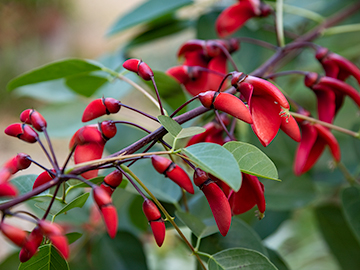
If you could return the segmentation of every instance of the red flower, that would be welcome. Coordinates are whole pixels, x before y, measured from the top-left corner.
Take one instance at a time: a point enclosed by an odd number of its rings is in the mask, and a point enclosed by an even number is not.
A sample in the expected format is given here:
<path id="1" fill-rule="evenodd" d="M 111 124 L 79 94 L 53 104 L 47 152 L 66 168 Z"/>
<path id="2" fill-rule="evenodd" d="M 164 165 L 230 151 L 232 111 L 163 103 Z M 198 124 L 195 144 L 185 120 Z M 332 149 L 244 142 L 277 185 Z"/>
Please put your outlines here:
<path id="1" fill-rule="evenodd" d="M 302 132 L 302 138 L 296 153 L 294 167 L 294 171 L 296 175 L 300 175 L 306 172 L 311 169 L 316 162 L 324 151 L 326 144 L 331 148 L 330 149 L 332 155 L 336 161 L 340 161 L 341 156 L 339 144 L 334 136 L 328 129 L 321 125 L 317 124 L 312 124 L 307 121 L 300 120 L 299 122 Z M 305 112 L 303 114 L 309 115 L 309 113 Z"/>
<path id="2" fill-rule="evenodd" d="M 259 139 L 263 146 L 267 146 L 274 138 L 280 128 L 295 141 L 300 141 L 301 138 L 299 128 L 296 122 L 287 112 L 289 108 L 289 104 L 285 97 L 278 88 L 266 80 L 239 72 L 234 74 L 231 83 L 240 92 L 242 96 L 248 103 L 252 118 L 253 121 L 252 128 L 256 135 Z"/>
<path id="3" fill-rule="evenodd" d="M 227 72 L 227 57 L 224 51 L 231 53 L 235 51 L 239 48 L 238 40 L 234 39 L 228 40 L 210 40 L 206 41 L 202 40 L 191 40 L 187 42 L 179 49 L 178 56 L 184 56 L 185 60 L 183 65 L 170 68 L 166 73 L 176 79 L 179 83 L 183 84 L 187 91 L 194 96 L 202 92 L 210 90 L 217 91 L 220 84 Z M 223 90 L 227 86 L 223 85 Z"/>
<path id="4" fill-rule="evenodd" d="M 270 14 L 271 8 L 267 5 L 263 3 L 259 0 L 239 0 L 239 3 L 230 6 L 224 10 L 222 12 L 219 16 L 216 21 L 216 31 L 220 37 L 224 37 L 233 33 L 237 30 L 241 28 L 249 19 L 255 17 L 266 16 Z"/>
<path id="5" fill-rule="evenodd" d="M 258 179 L 256 176 L 250 175 L 242 172 L 242 184 L 240 190 L 237 192 L 232 191 L 229 197 L 229 201 L 233 215 L 238 215 L 246 212 L 253 208 L 256 204 L 257 205 L 260 213 L 259 216 L 260 219 L 263 218 L 266 207 L 266 204 L 264 194 L 264 187 L 262 183 Z"/>

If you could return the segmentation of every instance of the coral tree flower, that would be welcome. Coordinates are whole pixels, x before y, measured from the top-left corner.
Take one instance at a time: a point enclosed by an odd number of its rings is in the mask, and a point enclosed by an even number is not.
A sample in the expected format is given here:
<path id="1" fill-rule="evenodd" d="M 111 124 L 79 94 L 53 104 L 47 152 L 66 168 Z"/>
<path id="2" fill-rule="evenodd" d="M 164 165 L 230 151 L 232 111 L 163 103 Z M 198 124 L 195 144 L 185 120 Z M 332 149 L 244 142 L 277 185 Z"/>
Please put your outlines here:
<path id="1" fill-rule="evenodd" d="M 266 16 L 270 14 L 271 10 L 270 6 L 263 3 L 259 0 L 240 0 L 235 4 L 231 6 L 222 11 L 222 12 L 217 19 L 215 25 L 217 33 L 221 37 L 225 37 L 233 33 L 237 30 L 241 28 L 250 18 L 257 17 Z"/>
<path id="2" fill-rule="evenodd" d="M 298 119 L 302 132 L 302 136 L 301 141 L 297 149 L 295 159 L 294 167 L 294 171 L 296 175 L 300 175 L 310 170 L 317 161 L 323 152 L 326 146 L 329 146 L 332 155 L 337 162 L 341 159 L 340 147 L 336 139 L 330 130 L 321 125 L 317 124 L 313 124 L 307 121 L 301 120 L 303 119 Z M 311 113 L 305 112 L 300 112 L 303 114 L 308 116 Z"/>
<path id="3" fill-rule="evenodd" d="M 292 116 L 287 113 L 290 107 L 288 102 L 285 97 L 278 88 L 266 80 L 239 72 L 235 72 L 231 83 L 241 94 L 243 98 L 247 101 L 253 121 L 252 128 L 254 132 L 259 139 L 263 146 L 267 146 L 274 138 L 280 128 L 289 136 L 296 141 L 300 141 L 301 137 L 299 128 Z"/>
<path id="4" fill-rule="evenodd" d="M 227 57 L 223 50 L 231 53 L 239 49 L 239 43 L 237 39 L 223 40 L 209 40 L 207 41 L 194 39 L 196 40 L 190 40 L 180 47 L 178 54 L 179 57 L 183 56 L 185 59 L 183 65 L 173 67 L 167 70 L 166 73 L 176 79 L 179 83 L 183 84 L 185 88 L 190 94 L 194 96 L 202 92 L 210 90 L 217 91 L 219 86 L 227 72 Z M 227 85 L 223 85 L 223 90 Z"/>
<path id="5" fill-rule="evenodd" d="M 266 207 L 266 204 L 264 194 L 264 187 L 262 183 L 258 179 L 256 176 L 250 175 L 242 172 L 242 184 L 240 190 L 237 192 L 231 191 L 229 197 L 229 201 L 233 216 L 234 215 L 238 215 L 246 212 L 253 208 L 257 204 L 259 211 L 259 219 L 263 218 Z"/>

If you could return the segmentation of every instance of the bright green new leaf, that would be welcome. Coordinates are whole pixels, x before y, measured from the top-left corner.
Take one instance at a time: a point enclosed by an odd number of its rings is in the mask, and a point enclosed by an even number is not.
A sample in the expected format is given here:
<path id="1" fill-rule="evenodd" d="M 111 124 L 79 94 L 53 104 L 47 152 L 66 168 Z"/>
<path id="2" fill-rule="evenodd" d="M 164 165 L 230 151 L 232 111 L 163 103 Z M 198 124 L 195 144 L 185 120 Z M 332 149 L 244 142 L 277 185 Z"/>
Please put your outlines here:
<path id="1" fill-rule="evenodd" d="M 359 214 L 360 204 L 360 189 L 357 187 L 347 187 L 342 191 L 341 196 L 342 204 L 344 215 L 349 226 L 357 237 L 360 243 L 360 218 Z"/>
<path id="2" fill-rule="evenodd" d="M 260 177 L 269 179 L 278 180 L 278 173 L 276 168 L 274 164 L 261 150 L 251 144 L 235 141 L 224 144 L 224 148 L 225 148 L 234 155 L 242 172 Z"/>
<path id="3" fill-rule="evenodd" d="M 44 245 L 39 248 L 39 250 L 31 259 L 24 263 L 21 263 L 18 269 L 19 270 L 37 270 L 41 269 L 52 270 L 65 270 L 70 269 L 67 262 L 59 253 L 53 245 L 49 244 L 48 245 Z"/>
<path id="4" fill-rule="evenodd" d="M 82 208 L 90 194 L 91 193 L 85 193 L 80 196 L 76 198 L 69 203 L 54 215 L 55 216 L 57 216 L 70 210 L 76 207 Z"/>
<path id="5" fill-rule="evenodd" d="M 93 61 L 86 60 L 80 59 L 67 59 L 55 62 L 45 65 L 33 70 L 23 74 L 15 78 L 8 83 L 7 88 L 10 91 L 21 86 L 47 81 L 70 77 L 71 76 L 85 74 L 98 70 L 102 70 L 102 65 Z"/>
<path id="6" fill-rule="evenodd" d="M 228 270 L 239 269 L 258 270 L 266 269 L 267 270 L 275 270 L 277 269 L 265 256 L 260 253 L 256 251 L 247 249 L 239 248 L 234 248 L 230 249 L 227 249 L 215 254 L 209 259 L 208 264 L 209 270 Z"/>
<path id="7" fill-rule="evenodd" d="M 226 183 L 233 189 L 237 191 L 240 189 L 242 178 L 238 164 L 236 160 L 232 154 L 228 150 L 221 146 L 217 144 L 211 143 L 198 143 L 182 149 L 183 154 L 189 157 L 198 167 L 207 172 L 222 180 Z"/>
<path id="8" fill-rule="evenodd" d="M 194 1 L 190 0 L 179 0 L 175 1 L 161 0 L 152 0 L 144 3 L 140 5 L 136 8 L 118 19 L 110 28 L 107 34 L 109 36 L 113 35 L 128 28 L 136 25 L 142 23 L 151 21 L 165 15 L 173 12 L 183 6 L 191 4 Z"/>

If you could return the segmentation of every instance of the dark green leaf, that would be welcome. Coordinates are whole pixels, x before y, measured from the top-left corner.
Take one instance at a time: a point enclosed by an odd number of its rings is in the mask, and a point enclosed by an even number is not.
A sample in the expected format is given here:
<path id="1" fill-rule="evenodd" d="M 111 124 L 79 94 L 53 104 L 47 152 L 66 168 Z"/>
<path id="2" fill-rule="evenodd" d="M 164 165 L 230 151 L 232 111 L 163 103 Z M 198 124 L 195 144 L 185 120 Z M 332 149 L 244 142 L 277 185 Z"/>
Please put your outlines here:
<path id="1" fill-rule="evenodd" d="M 36 201 L 39 201 L 35 203 L 34 206 L 44 211 L 46 211 L 51 201 L 52 197 L 53 196 L 43 196 L 36 198 Z M 59 199 L 55 199 L 50 210 L 49 214 L 54 216 L 57 213 L 67 205 L 67 204 L 63 202 Z"/>
<path id="2" fill-rule="evenodd" d="M 88 97 L 92 96 L 101 86 L 107 82 L 108 82 L 108 79 L 99 76 L 84 74 L 80 74 L 82 75 L 72 76 L 66 79 L 66 85 L 75 92 L 83 96 Z"/>
<path id="3" fill-rule="evenodd" d="M 71 244 L 77 240 L 82 236 L 82 234 L 77 232 L 73 232 L 71 233 L 67 233 L 65 236 L 67 237 L 69 245 L 70 244 Z"/>
<path id="4" fill-rule="evenodd" d="M 201 219 L 197 216 L 190 214 L 192 213 L 188 213 L 181 211 L 176 211 L 175 213 L 178 218 L 187 226 L 191 229 L 192 233 L 194 233 L 198 238 L 202 238 L 215 233 L 218 232 L 218 228 L 216 224 L 213 220 L 203 220 Z"/>
<path id="5" fill-rule="evenodd" d="M 273 162 L 259 149 L 253 145 L 243 142 L 234 141 L 224 144 L 225 148 L 234 155 L 242 172 L 260 177 L 269 179 L 278 180 L 278 173 L 276 168 Z"/>
<path id="6" fill-rule="evenodd" d="M 90 194 L 91 193 L 84 193 L 70 202 L 53 216 L 57 216 L 70 210 L 76 207 L 82 208 Z"/>
<path id="7" fill-rule="evenodd" d="M 290 270 L 289 266 L 287 264 L 279 254 L 275 250 L 268 248 L 267 247 L 268 257 L 273 264 L 278 268 L 276 269 L 283 270 Z"/>
<path id="8" fill-rule="evenodd" d="M 268 255 L 266 248 L 263 245 L 261 240 L 259 236 L 252 228 L 239 218 L 234 217 L 228 234 L 224 237 L 219 233 L 214 234 L 210 236 L 206 237 L 201 240 L 201 244 L 199 250 L 211 254 L 213 254 L 221 251 L 221 250 L 238 247 L 246 248 L 258 251 L 266 256 Z"/>
<path id="9" fill-rule="evenodd" d="M 156 83 L 161 99 L 165 101 L 171 108 L 173 110 L 177 109 L 181 105 L 186 102 L 186 97 L 179 83 L 173 78 L 165 73 L 161 71 L 154 71 L 154 77 L 156 81 Z M 153 89 L 153 86 L 151 81 L 145 81 L 145 82 L 149 87 L 149 88 Z M 179 111 L 182 112 L 183 110 Z"/>
<path id="10" fill-rule="evenodd" d="M 142 245 L 142 243 L 130 233 L 119 230 L 114 240 L 105 235 L 93 246 L 92 255 L 94 269 L 121 270 L 133 269 L 140 270 L 146 270 L 148 269 L 146 260 Z"/>
<path id="11" fill-rule="evenodd" d="M 342 204 L 344 215 L 349 226 L 357 237 L 360 243 L 360 217 L 359 213 L 360 207 L 360 189 L 357 187 L 347 187 L 342 191 L 341 196 Z"/>
<path id="12" fill-rule="evenodd" d="M 21 263 L 18 270 L 37 270 L 41 269 L 54 270 L 64 270 L 69 269 L 69 267 L 67 261 L 61 256 L 53 245 L 44 245 L 39 248 L 38 254 L 37 252 L 29 261 L 28 261 L 24 263 Z"/>
<path id="13" fill-rule="evenodd" d="M 0 269 L 8 270 L 17 269 L 18 269 L 20 263 L 19 260 L 19 252 L 14 252 L 14 253 L 7 255 L 7 256 L 0 264 Z"/>
<path id="14" fill-rule="evenodd" d="M 144 199 L 140 196 L 134 196 L 129 206 L 129 213 L 130 219 L 133 225 L 134 225 L 141 230 L 144 231 L 148 230 L 149 223 L 145 215 L 141 213 L 142 205 L 144 201 Z"/>
<path id="15" fill-rule="evenodd" d="M 341 210 L 339 206 L 333 205 L 326 205 L 315 208 L 315 212 L 319 227 L 320 230 L 331 251 L 334 255 L 343 269 L 357 269 L 360 264 L 360 245 L 355 236 L 349 227 L 345 219 Z"/>
<path id="16" fill-rule="evenodd" d="M 223 147 L 217 144 L 211 143 L 198 143 L 185 148 L 181 151 L 190 158 L 198 167 L 207 172 L 222 180 L 227 183 L 230 187 L 236 191 L 240 189 L 242 178 L 238 164 L 233 155 L 227 150 Z"/>
<path id="17" fill-rule="evenodd" d="M 176 122 L 176 121 L 169 117 L 164 115 L 160 115 L 159 117 L 158 115 L 158 119 L 163 126 L 173 137 L 177 137 L 179 133 L 180 133 L 182 129 L 181 125 Z"/>
<path id="18" fill-rule="evenodd" d="M 95 62 L 81 59 L 67 59 L 51 63 L 38 68 L 23 74 L 15 78 L 8 83 L 7 88 L 10 91 L 21 86 L 31 84 L 63 78 L 76 75 L 85 74 L 97 70 L 101 70 L 101 65 Z"/>
<path id="19" fill-rule="evenodd" d="M 264 270 L 262 269 L 271 270 L 275 270 L 277 269 L 265 256 L 258 252 L 253 250 L 238 248 L 231 249 L 227 249 L 213 255 L 209 260 L 208 265 L 210 270 L 228 270 L 245 268 L 251 270 Z"/>
<path id="20" fill-rule="evenodd" d="M 121 31 L 138 24 L 150 21 L 165 15 L 173 12 L 177 9 L 184 6 L 192 3 L 192 0 L 180 0 L 176 1 L 158 0 L 152 0 L 144 3 L 139 6 L 125 15 L 118 19 L 110 29 L 107 34 L 109 36 L 113 35 Z"/>

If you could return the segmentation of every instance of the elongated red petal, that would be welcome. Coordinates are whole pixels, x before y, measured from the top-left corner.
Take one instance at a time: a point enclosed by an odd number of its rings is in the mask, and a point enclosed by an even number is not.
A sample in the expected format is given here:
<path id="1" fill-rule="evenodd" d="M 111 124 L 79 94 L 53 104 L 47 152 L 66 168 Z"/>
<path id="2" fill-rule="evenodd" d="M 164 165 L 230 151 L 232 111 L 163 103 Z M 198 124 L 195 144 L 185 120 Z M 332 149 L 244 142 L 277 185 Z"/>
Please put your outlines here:
<path id="1" fill-rule="evenodd" d="M 118 217 L 116 208 L 111 204 L 112 205 L 108 205 L 101 207 L 101 211 L 107 230 L 108 233 L 111 238 L 115 238 L 118 228 Z"/>
<path id="2" fill-rule="evenodd" d="M 75 164 L 77 164 L 93 160 L 100 159 L 102 156 L 103 151 L 105 143 L 100 144 L 98 143 L 87 143 L 89 144 L 79 145 L 77 146 L 74 153 L 74 160 Z M 90 179 L 98 176 L 98 170 L 92 170 L 84 173 L 81 175 L 86 179 Z"/>
<path id="3" fill-rule="evenodd" d="M 217 225 L 221 234 L 224 236 L 227 234 L 231 224 L 231 211 L 229 203 L 225 195 L 219 186 L 212 182 L 209 183 L 205 183 L 202 187 L 201 191 L 202 190 L 209 204 Z"/>
<path id="4" fill-rule="evenodd" d="M 222 54 L 210 60 L 207 68 L 218 73 L 209 72 L 207 76 L 207 83 L 206 90 L 211 90 L 218 91 L 218 89 L 224 77 L 227 73 L 227 59 L 225 55 Z M 225 81 L 222 86 L 221 90 L 225 90 L 227 88 L 227 84 Z"/>
<path id="5" fill-rule="evenodd" d="M 27 233 L 21 229 L 18 228 L 8 224 L 1 222 L 0 227 L 0 232 L 1 230 L 4 236 L 5 236 L 16 245 L 20 247 L 21 247 L 25 244 L 27 236 Z"/>
<path id="6" fill-rule="evenodd" d="M 155 221 L 161 218 L 161 214 L 159 210 L 155 204 L 151 200 L 147 199 L 143 201 L 142 209 L 144 213 L 147 218 L 148 221 Z"/>
<path id="7" fill-rule="evenodd" d="M 156 171 L 160 173 L 164 173 L 167 168 L 172 164 L 172 161 L 166 158 L 161 156 L 153 155 L 151 158 L 152 164 Z"/>
<path id="8" fill-rule="evenodd" d="M 326 143 L 330 148 L 331 152 L 333 156 L 336 161 L 340 161 L 341 158 L 340 147 L 335 137 L 330 131 L 330 130 L 321 125 L 317 124 L 313 124 L 316 129 L 318 133 L 319 137 L 321 137 Z"/>
<path id="9" fill-rule="evenodd" d="M 93 188 L 93 196 L 96 203 L 99 207 L 100 208 L 107 205 L 112 204 L 112 201 L 110 195 L 105 191 L 101 188 L 97 186 Z"/>
<path id="10" fill-rule="evenodd" d="M 43 235 L 39 227 L 35 227 L 28 237 L 27 236 L 26 242 L 22 248 L 19 254 L 19 258 L 22 263 L 23 263 L 27 261 L 37 252 L 38 248 L 42 242 L 43 239 Z"/>
<path id="11" fill-rule="evenodd" d="M 66 259 L 68 259 L 69 255 L 69 246 L 67 238 L 63 235 L 48 235 L 49 238 L 52 243 L 57 249 L 62 256 Z"/>
<path id="12" fill-rule="evenodd" d="M 82 118 L 82 122 L 86 122 L 107 114 L 113 113 L 117 113 L 120 110 L 121 106 L 119 101 L 115 99 L 111 98 L 102 98 L 91 101 L 85 109 Z"/>
<path id="13" fill-rule="evenodd" d="M 33 189 L 35 189 L 35 188 L 44 184 L 52 180 L 53 179 L 52 175 L 51 175 L 46 171 L 45 171 L 39 175 L 35 180 L 33 185 Z M 55 172 L 54 168 L 52 171 Z"/>
<path id="14" fill-rule="evenodd" d="M 301 135 L 299 127 L 296 121 L 292 115 L 288 115 L 281 118 L 281 122 L 280 129 L 285 132 L 288 136 L 297 142 L 300 142 L 301 140 Z"/>
<path id="15" fill-rule="evenodd" d="M 332 123 L 335 116 L 336 110 L 336 95 L 333 90 L 329 87 L 325 85 L 318 84 L 318 85 L 313 86 L 312 89 L 315 93 L 317 98 L 317 103 L 318 119 L 325 122 Z"/>
<path id="16" fill-rule="evenodd" d="M 158 246 L 161 247 L 163 243 L 165 238 L 166 229 L 163 219 L 156 221 L 151 221 L 150 224 L 155 240 Z"/>
<path id="17" fill-rule="evenodd" d="M 16 187 L 9 183 L 5 182 L 4 183 L 0 183 L 0 197 L 5 196 L 9 196 L 13 197 L 18 195 L 18 191 Z"/>
<path id="18" fill-rule="evenodd" d="M 182 168 L 175 164 L 175 166 L 174 167 L 169 169 L 166 173 L 166 176 L 188 192 L 192 194 L 194 194 L 194 189 L 189 176 L 188 175 Z"/>

